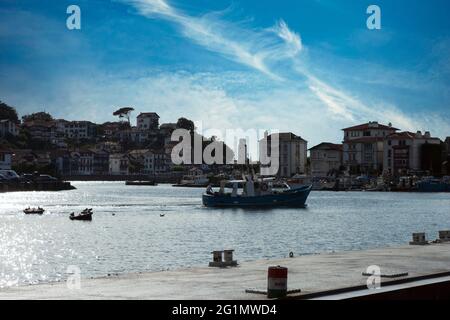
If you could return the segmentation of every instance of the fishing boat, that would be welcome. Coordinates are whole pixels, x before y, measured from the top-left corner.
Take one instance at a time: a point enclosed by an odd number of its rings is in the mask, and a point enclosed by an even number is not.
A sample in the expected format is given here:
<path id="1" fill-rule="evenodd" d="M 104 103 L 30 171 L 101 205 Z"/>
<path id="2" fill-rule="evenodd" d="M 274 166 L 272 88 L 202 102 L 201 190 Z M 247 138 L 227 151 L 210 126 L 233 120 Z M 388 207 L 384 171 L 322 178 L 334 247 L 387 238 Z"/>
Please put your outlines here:
<path id="1" fill-rule="evenodd" d="M 312 188 L 312 185 L 308 185 L 296 187 L 291 187 L 287 183 L 283 189 L 274 188 L 274 182 L 263 179 L 259 179 L 253 180 L 252 176 L 248 176 L 243 180 L 238 180 L 225 182 L 221 182 L 220 191 L 215 192 L 210 185 L 202 197 L 203 205 L 207 207 L 276 207 L 280 206 L 299 207 L 304 207 L 308 196 Z M 231 192 L 225 192 L 226 186 L 231 187 Z M 241 193 L 239 195 L 239 186 L 243 186 Z"/>
<path id="2" fill-rule="evenodd" d="M 189 174 L 188 175 L 184 175 L 179 183 L 172 186 L 176 187 L 204 187 L 208 186 L 210 182 L 208 178 L 204 173 L 203 175 L 203 171 L 197 168 L 193 168 L 189 170 Z"/>
<path id="3" fill-rule="evenodd" d="M 26 214 L 42 214 L 46 211 L 44 209 L 40 207 L 36 208 L 31 208 L 29 207 L 25 209 L 22 211 Z"/>
<path id="4" fill-rule="evenodd" d="M 92 209 L 86 209 L 82 211 L 82 212 L 77 215 L 76 216 L 74 212 L 72 212 L 69 217 L 71 221 L 72 220 L 79 220 L 90 221 L 92 220 L 92 216 L 93 212 Z"/>

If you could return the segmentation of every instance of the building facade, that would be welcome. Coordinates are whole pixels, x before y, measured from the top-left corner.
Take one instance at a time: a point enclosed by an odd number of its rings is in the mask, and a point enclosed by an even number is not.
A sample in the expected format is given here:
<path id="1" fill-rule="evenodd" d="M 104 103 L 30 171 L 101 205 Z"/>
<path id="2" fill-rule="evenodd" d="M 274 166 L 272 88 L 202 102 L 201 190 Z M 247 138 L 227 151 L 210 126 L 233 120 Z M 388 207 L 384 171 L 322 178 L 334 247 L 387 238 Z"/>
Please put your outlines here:
<path id="1" fill-rule="evenodd" d="M 0 137 L 5 137 L 9 135 L 13 136 L 17 136 L 19 131 L 16 123 L 8 119 L 2 119 L 4 120 L 0 120 Z"/>
<path id="2" fill-rule="evenodd" d="M 163 173 L 167 172 L 167 167 L 165 159 L 165 153 L 162 151 L 146 149 L 136 150 L 130 151 L 130 155 L 137 164 L 140 169 L 137 173 L 152 175 Z"/>
<path id="3" fill-rule="evenodd" d="M 89 121 L 76 121 L 56 120 L 58 132 L 62 133 L 65 138 L 79 140 L 91 140 L 95 138 L 97 130 L 95 124 Z"/>
<path id="4" fill-rule="evenodd" d="M 129 173 L 130 158 L 127 154 L 119 153 L 117 154 L 111 154 L 109 158 L 109 173 L 112 175 L 128 175 Z"/>
<path id="5" fill-rule="evenodd" d="M 5 150 L 0 150 L 0 170 L 11 170 L 12 164 L 12 152 Z"/>
<path id="6" fill-rule="evenodd" d="M 384 143 L 385 137 L 394 133 L 399 130 L 391 125 L 383 125 L 375 121 L 347 128 L 341 129 L 344 131 L 343 150 L 343 165 L 352 173 L 363 173 L 368 174 L 373 173 L 378 174 L 383 171 Z"/>
<path id="7" fill-rule="evenodd" d="M 409 171 L 416 171 L 429 170 L 424 163 L 426 159 L 426 151 L 424 146 L 430 144 L 439 147 L 442 141 L 439 138 L 431 137 L 430 131 L 423 134 L 419 131 L 415 133 L 406 131 L 404 132 L 397 132 L 386 137 L 384 143 L 384 168 L 385 172 L 395 175 L 405 174 Z"/>
<path id="8" fill-rule="evenodd" d="M 160 118 L 158 114 L 153 112 L 149 112 L 145 113 L 140 113 L 137 117 L 137 129 L 142 130 L 154 130 L 158 129 L 159 125 L 159 118 Z"/>
<path id="9" fill-rule="evenodd" d="M 286 178 L 291 177 L 296 174 L 302 174 L 306 172 L 307 154 L 307 141 L 300 137 L 290 132 L 286 133 L 277 133 L 270 135 L 265 134 L 265 137 L 259 141 L 260 154 L 267 147 L 266 154 L 270 156 L 271 144 L 273 135 L 277 135 L 279 143 L 279 164 L 276 176 Z M 263 165 L 262 166 L 261 173 L 264 175 L 266 171 Z"/>
<path id="10" fill-rule="evenodd" d="M 328 176 L 334 172 L 339 171 L 342 165 L 343 151 L 343 144 L 336 144 L 324 142 L 316 146 L 310 148 L 310 153 L 311 175 L 314 177 L 324 177 Z"/>
<path id="11" fill-rule="evenodd" d="M 57 127 L 55 121 L 49 121 L 36 120 L 23 123 L 23 127 L 28 131 L 32 139 L 32 140 L 49 143 L 56 144 L 57 139 Z"/>

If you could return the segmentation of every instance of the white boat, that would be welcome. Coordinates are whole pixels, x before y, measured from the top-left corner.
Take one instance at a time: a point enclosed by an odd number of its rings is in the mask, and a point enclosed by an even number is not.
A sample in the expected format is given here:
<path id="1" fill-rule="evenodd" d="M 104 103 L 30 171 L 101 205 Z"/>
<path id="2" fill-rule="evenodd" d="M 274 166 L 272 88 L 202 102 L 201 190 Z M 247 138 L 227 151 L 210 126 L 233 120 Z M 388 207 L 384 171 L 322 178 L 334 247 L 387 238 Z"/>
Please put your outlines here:
<path id="1" fill-rule="evenodd" d="M 179 184 L 174 185 L 174 186 L 187 187 L 205 187 L 209 184 L 209 180 L 206 175 L 204 175 L 202 170 L 195 168 L 194 168 L 190 170 L 189 175 L 187 175 L 183 176 Z"/>

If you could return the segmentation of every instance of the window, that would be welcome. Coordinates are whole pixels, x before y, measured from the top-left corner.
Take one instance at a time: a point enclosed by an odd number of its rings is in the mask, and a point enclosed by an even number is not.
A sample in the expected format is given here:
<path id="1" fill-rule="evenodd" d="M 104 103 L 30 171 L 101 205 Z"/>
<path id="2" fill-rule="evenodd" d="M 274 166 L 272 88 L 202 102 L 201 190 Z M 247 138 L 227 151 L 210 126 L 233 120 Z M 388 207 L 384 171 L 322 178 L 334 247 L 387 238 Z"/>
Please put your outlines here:
<path id="1" fill-rule="evenodd" d="M 371 136 L 371 132 L 369 131 L 364 131 L 363 136 Z"/>

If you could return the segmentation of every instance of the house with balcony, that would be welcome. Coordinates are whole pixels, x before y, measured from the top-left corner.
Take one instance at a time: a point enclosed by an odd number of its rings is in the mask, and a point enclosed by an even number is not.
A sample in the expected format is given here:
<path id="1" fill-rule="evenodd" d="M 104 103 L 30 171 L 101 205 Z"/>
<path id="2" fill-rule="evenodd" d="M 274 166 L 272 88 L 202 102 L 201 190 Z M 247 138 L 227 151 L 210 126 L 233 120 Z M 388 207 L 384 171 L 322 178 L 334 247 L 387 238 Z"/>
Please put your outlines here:
<path id="1" fill-rule="evenodd" d="M 375 121 L 374 121 L 342 129 L 344 131 L 343 148 L 343 164 L 352 174 L 379 174 L 383 172 L 384 142 L 386 137 L 398 131 L 400 129 L 394 128 L 391 124 L 385 125 L 381 124 Z"/>
<path id="2" fill-rule="evenodd" d="M 342 166 L 343 150 L 343 144 L 335 144 L 327 142 L 324 142 L 309 149 L 310 155 L 311 175 L 314 177 L 324 177 L 328 176 L 334 172 L 338 172 Z"/>

